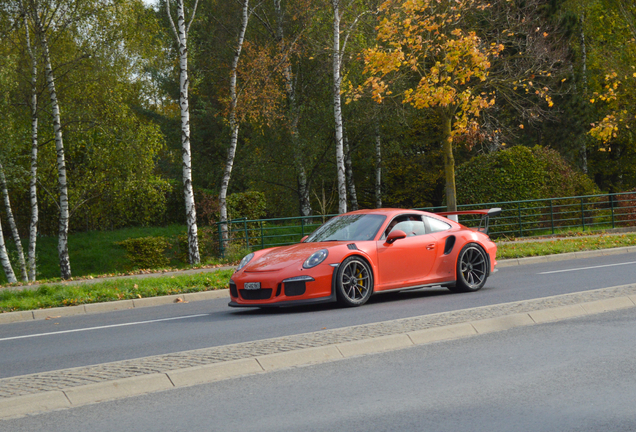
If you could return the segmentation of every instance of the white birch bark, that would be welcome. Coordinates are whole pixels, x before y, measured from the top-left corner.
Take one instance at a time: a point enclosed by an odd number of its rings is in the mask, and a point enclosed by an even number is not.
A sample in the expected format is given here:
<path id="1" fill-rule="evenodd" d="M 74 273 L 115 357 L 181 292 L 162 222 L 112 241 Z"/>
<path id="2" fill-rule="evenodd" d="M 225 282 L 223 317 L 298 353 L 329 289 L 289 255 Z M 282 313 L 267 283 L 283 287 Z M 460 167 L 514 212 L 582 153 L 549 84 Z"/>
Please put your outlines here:
<path id="1" fill-rule="evenodd" d="M 26 264 L 21 240 L 13 214 L 3 166 L 0 162 L 0 189 L 1 187 L 4 201 L 7 218 L 14 242 L 16 247 L 21 274 L 21 278 L 24 282 L 28 282 L 28 278 Z"/>
<path id="2" fill-rule="evenodd" d="M 341 81 L 340 70 L 341 66 L 340 31 L 340 17 L 339 6 L 340 0 L 332 0 L 334 16 L 333 23 L 333 48 L 332 53 L 333 63 L 332 67 L 333 71 L 333 97 L 335 128 L 336 150 L 337 184 L 338 196 L 338 212 L 341 214 L 347 212 L 347 199 L 345 167 L 343 144 L 343 130 L 341 100 Z"/>
<path id="3" fill-rule="evenodd" d="M 244 0 L 242 7 L 242 18 L 233 60 L 230 77 L 230 106 L 229 121 L 231 132 L 230 146 L 228 150 L 228 155 L 226 160 L 226 164 L 220 190 L 219 196 L 220 218 L 223 240 L 228 240 L 228 226 L 225 222 L 228 220 L 227 207 L 227 193 L 236 151 L 240 123 L 237 116 L 238 95 L 237 90 L 237 70 L 244 41 L 247 26 L 250 15 L 249 8 L 249 0 Z"/>
<path id="4" fill-rule="evenodd" d="M 581 15 L 580 20 L 580 40 L 582 56 L 582 73 L 584 90 L 584 94 L 587 95 L 588 84 L 587 75 L 587 56 L 585 36 L 584 27 L 585 22 L 584 15 Z M 586 137 L 581 137 L 581 146 L 580 150 L 581 158 L 582 169 L 585 174 L 589 173 L 588 172 L 587 151 L 586 146 Z"/>
<path id="5" fill-rule="evenodd" d="M 166 0 L 166 6 L 167 12 L 179 49 L 180 73 L 180 105 L 182 149 L 182 176 L 188 236 L 189 264 L 200 264 L 200 257 L 198 243 L 198 233 L 195 202 L 192 183 L 192 167 L 190 137 L 189 90 L 188 62 L 187 39 L 189 29 L 196 12 L 198 0 L 195 3 L 190 20 L 186 26 L 184 0 L 177 0 L 177 23 L 176 28 L 170 13 L 170 0 Z"/>
<path id="6" fill-rule="evenodd" d="M 36 280 L 36 251 L 39 214 L 37 195 L 37 179 L 38 157 L 38 120 L 37 65 L 37 60 L 34 54 L 31 44 L 27 17 L 24 13 L 24 21 L 26 36 L 26 43 L 27 49 L 31 62 L 31 99 L 30 103 L 31 113 L 31 155 L 30 178 L 29 188 L 31 211 L 31 218 L 29 228 L 28 261 L 27 265 L 28 273 L 28 280 L 32 282 Z"/>
<path id="7" fill-rule="evenodd" d="M 57 159 L 59 206 L 58 245 L 58 253 L 61 276 L 62 280 L 71 278 L 71 269 L 68 248 L 68 233 L 70 213 L 69 214 L 68 186 L 65 159 L 65 151 L 63 141 L 63 135 L 61 123 L 61 114 L 56 92 L 55 79 L 52 67 L 48 43 L 45 31 L 40 20 L 38 10 L 33 10 L 33 18 L 40 41 L 45 68 L 46 80 L 51 102 Z"/>
<path id="8" fill-rule="evenodd" d="M 375 130 L 375 192 L 376 208 L 382 208 L 382 162 L 381 141 L 381 137 L 379 123 L 380 122 L 376 121 Z"/>
<path id="9" fill-rule="evenodd" d="M 0 263 L 4 270 L 6 276 L 9 283 L 16 283 L 17 281 L 16 277 L 10 262 L 6 248 L 2 227 L 1 220 L 0 222 Z"/>
<path id="10" fill-rule="evenodd" d="M 353 174 L 353 170 L 352 166 L 351 155 L 347 134 L 345 132 L 344 137 L 344 152 L 345 156 L 346 178 L 347 185 L 348 191 L 350 197 L 351 205 L 351 210 L 354 211 L 358 210 L 357 196 Z"/>
<path id="11" fill-rule="evenodd" d="M 283 74 L 288 104 L 288 109 L 291 120 L 290 125 L 290 131 L 295 164 L 297 175 L 299 202 L 299 207 L 301 216 L 309 216 L 312 212 L 310 198 L 310 191 L 306 172 L 303 161 L 300 134 L 298 126 L 300 118 L 300 114 L 297 103 L 296 91 L 293 79 L 293 75 L 290 63 L 287 61 L 283 69 Z M 274 4 L 277 20 L 277 29 L 276 38 L 281 50 L 281 54 L 286 55 L 284 43 L 283 16 L 283 11 L 281 7 L 281 0 L 274 0 Z"/>

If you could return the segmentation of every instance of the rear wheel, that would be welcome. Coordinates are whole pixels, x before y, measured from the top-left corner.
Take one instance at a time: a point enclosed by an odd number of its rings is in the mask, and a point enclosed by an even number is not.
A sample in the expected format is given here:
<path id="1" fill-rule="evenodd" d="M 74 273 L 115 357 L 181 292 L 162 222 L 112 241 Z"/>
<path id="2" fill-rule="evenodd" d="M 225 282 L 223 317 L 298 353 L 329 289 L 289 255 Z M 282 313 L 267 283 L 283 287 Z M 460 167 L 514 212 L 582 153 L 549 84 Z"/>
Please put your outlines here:
<path id="1" fill-rule="evenodd" d="M 458 256 L 456 274 L 457 279 L 455 287 L 449 287 L 450 291 L 461 292 L 472 292 L 477 291 L 483 287 L 486 281 L 488 273 L 488 260 L 484 251 L 480 246 L 474 243 L 470 243 L 463 247 Z"/>
<path id="2" fill-rule="evenodd" d="M 350 307 L 363 305 L 369 299 L 373 291 L 374 280 L 372 272 L 368 264 L 362 259 L 355 256 L 351 256 L 344 260 L 339 267 L 336 276 L 336 295 L 339 304 Z"/>

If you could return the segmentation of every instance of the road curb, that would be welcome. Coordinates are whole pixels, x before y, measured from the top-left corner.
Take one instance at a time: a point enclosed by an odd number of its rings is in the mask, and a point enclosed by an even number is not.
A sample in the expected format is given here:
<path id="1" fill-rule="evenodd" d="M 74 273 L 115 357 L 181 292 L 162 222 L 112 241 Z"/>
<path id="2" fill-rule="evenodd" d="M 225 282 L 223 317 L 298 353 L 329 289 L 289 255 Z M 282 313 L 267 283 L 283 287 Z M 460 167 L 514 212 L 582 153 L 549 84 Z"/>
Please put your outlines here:
<path id="1" fill-rule="evenodd" d="M 492 318 L 482 319 L 486 311 L 507 306 L 509 310 L 518 309 L 529 301 L 521 301 L 448 312 L 337 329 L 342 335 L 350 330 L 356 334 L 365 333 L 365 329 L 380 325 L 397 326 L 403 331 L 388 336 L 370 337 L 354 341 L 339 342 L 316 347 L 295 349 L 289 348 L 285 351 L 272 354 L 260 355 L 256 352 L 250 357 L 198 366 L 174 369 L 159 373 L 149 373 L 132 377 L 112 380 L 22 396 L 0 398 L 0 419 L 21 417 L 30 414 L 124 398 L 182 387 L 210 383 L 250 375 L 347 359 L 371 354 L 397 350 L 420 345 L 436 343 L 508 330 L 513 328 L 557 322 L 563 320 L 636 307 L 636 284 L 594 290 L 596 294 L 604 293 L 608 298 L 503 315 Z M 410 323 L 415 319 L 456 315 L 467 317 L 465 322 L 440 326 L 416 331 L 409 330 Z M 555 305 L 572 294 L 535 299 L 542 304 Z M 314 335 L 325 335 L 322 331 L 297 336 L 308 343 Z M 74 368 L 55 372 L 69 378 Z M 281 337 L 260 342 L 273 343 L 280 339 L 284 343 L 289 338 Z M 93 370 L 106 369 L 104 364 L 92 366 Z M 138 360 L 152 363 L 156 361 L 154 357 Z M 0 380 L 0 387 L 12 378 Z M 175 357 L 189 352 L 170 354 Z M 34 374 L 36 380 L 44 379 Z M 252 344 L 254 350 L 260 349 Z M 14 378 L 18 380 L 27 376 Z"/>
<path id="2" fill-rule="evenodd" d="M 173 388 L 174 386 L 166 374 L 151 374 L 111 381 L 76 387 L 65 390 L 63 391 L 72 406 L 80 406 L 88 404 L 129 397 Z"/>

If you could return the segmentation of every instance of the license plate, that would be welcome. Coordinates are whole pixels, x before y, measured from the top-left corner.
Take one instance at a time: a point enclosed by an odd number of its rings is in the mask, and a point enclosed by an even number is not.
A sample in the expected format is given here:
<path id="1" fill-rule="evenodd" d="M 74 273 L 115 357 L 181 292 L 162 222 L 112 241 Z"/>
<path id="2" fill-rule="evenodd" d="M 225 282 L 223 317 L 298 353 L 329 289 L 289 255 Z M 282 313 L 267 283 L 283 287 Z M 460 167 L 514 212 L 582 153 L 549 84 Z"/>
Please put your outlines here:
<path id="1" fill-rule="evenodd" d="M 248 282 L 244 284 L 244 289 L 247 290 L 258 290 L 262 287 L 261 286 L 260 282 Z"/>

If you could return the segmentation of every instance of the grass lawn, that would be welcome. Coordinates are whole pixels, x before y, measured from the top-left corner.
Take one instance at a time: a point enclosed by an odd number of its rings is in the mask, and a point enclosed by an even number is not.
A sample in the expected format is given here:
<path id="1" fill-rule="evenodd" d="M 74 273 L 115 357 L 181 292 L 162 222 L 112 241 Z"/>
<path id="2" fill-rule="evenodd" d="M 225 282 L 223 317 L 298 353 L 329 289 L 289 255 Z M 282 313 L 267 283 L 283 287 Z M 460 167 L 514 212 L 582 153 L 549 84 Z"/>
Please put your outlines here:
<path id="1" fill-rule="evenodd" d="M 115 243 L 131 238 L 154 236 L 161 236 L 174 241 L 178 235 L 186 235 L 186 227 L 181 225 L 172 225 L 165 227 L 128 228 L 112 231 L 95 231 L 69 234 L 69 253 L 72 273 L 73 277 L 124 273 L 133 269 L 126 258 L 126 251 Z M 38 237 L 37 250 L 37 280 L 47 280 L 59 278 L 60 274 L 57 247 L 58 237 Z M 189 267 L 186 263 L 179 260 L 173 252 L 170 257 L 170 267 L 179 268 Z M 9 253 L 15 255 L 15 247 L 12 241 L 8 241 Z M 4 273 L 0 271 L 0 285 L 8 283 Z M 14 270 L 18 277 L 19 269 L 14 258 Z"/>
<path id="2" fill-rule="evenodd" d="M 522 241 L 511 243 L 504 243 L 498 244 L 497 259 L 516 258 L 547 255 L 590 250 L 595 250 L 631 246 L 636 246 L 636 234 L 623 234 L 621 235 L 581 236 L 573 237 L 558 238 L 540 241 Z"/>
<path id="3" fill-rule="evenodd" d="M 213 272 L 199 273 L 191 275 L 168 276 L 152 278 L 137 278 L 113 280 L 75 285 L 47 284 L 39 286 L 36 290 L 0 290 L 0 311 L 5 312 L 65 306 L 139 298 L 152 297 L 175 294 L 205 291 L 227 288 L 231 276 L 235 270 L 224 270 Z"/>

